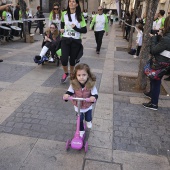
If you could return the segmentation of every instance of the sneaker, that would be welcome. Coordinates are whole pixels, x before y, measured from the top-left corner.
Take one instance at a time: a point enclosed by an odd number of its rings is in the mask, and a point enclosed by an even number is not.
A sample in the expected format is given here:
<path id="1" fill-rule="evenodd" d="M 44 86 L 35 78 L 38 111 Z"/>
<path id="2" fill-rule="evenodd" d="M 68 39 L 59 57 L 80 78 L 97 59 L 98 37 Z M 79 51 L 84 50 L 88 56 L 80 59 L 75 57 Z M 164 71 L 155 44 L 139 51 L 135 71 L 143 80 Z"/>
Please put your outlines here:
<path id="1" fill-rule="evenodd" d="M 82 139 L 85 133 L 85 131 L 80 131 L 80 136 Z"/>
<path id="2" fill-rule="evenodd" d="M 143 92 L 143 93 L 145 96 L 146 97 L 150 99 L 151 99 L 150 93 L 148 92 Z"/>
<path id="3" fill-rule="evenodd" d="M 133 55 L 133 58 L 137 58 L 139 56 Z"/>
<path id="4" fill-rule="evenodd" d="M 65 83 L 67 79 L 69 76 L 69 74 L 68 73 L 64 73 L 61 80 L 61 83 Z"/>
<path id="5" fill-rule="evenodd" d="M 142 105 L 146 108 L 153 110 L 158 110 L 158 105 L 155 105 L 150 102 L 148 103 L 143 103 Z"/>
<path id="6" fill-rule="evenodd" d="M 87 128 L 91 129 L 92 127 L 92 122 L 90 121 L 91 122 L 86 122 Z"/>
<path id="7" fill-rule="evenodd" d="M 1 60 L 0 58 L 0 62 L 3 62 L 2 58 Z"/>
<path id="8" fill-rule="evenodd" d="M 100 54 L 100 52 L 98 51 L 95 52 L 98 54 Z"/>
<path id="9" fill-rule="evenodd" d="M 41 60 L 41 56 L 37 55 L 35 57 L 36 60 Z"/>
<path id="10" fill-rule="evenodd" d="M 54 62 L 54 60 L 51 56 L 48 61 L 50 62 Z"/>

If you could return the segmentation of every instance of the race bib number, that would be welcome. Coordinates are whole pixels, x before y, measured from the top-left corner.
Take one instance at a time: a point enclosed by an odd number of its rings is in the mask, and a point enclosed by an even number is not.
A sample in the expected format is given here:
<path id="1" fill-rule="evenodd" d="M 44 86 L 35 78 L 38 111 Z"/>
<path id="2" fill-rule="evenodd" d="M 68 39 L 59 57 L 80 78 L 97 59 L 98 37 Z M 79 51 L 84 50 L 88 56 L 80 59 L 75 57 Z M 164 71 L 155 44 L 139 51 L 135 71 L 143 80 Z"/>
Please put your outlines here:
<path id="1" fill-rule="evenodd" d="M 75 37 L 75 31 L 73 30 L 67 30 L 67 35 L 71 37 Z"/>

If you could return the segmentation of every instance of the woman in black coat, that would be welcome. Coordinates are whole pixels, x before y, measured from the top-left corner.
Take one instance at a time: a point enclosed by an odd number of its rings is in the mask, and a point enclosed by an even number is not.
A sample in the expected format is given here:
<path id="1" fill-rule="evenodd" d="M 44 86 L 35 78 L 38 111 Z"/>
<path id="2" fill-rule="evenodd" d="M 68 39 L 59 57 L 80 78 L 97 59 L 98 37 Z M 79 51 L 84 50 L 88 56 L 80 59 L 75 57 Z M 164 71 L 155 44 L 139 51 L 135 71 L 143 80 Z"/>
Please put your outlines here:
<path id="1" fill-rule="evenodd" d="M 165 62 L 170 63 L 170 16 L 168 16 L 165 20 L 164 27 L 163 36 L 159 42 L 157 42 L 157 35 L 150 34 L 151 38 L 151 44 L 150 51 L 151 53 L 154 57 L 156 61 L 161 62 Z M 161 81 L 162 77 L 161 76 L 160 80 L 150 79 L 150 91 L 143 94 L 147 97 L 151 99 L 152 100 L 148 103 L 143 103 L 143 105 L 144 107 L 149 109 L 156 110 L 158 109 L 158 102 L 160 91 Z"/>

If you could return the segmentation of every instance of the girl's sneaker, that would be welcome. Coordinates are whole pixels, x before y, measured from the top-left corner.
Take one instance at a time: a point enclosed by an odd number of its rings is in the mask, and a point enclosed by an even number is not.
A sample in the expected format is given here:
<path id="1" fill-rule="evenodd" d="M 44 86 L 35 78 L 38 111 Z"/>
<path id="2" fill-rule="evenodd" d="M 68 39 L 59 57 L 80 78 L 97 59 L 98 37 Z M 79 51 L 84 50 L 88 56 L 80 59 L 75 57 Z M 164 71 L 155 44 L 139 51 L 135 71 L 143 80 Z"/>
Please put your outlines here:
<path id="1" fill-rule="evenodd" d="M 86 122 L 87 128 L 91 129 L 92 127 L 92 122 L 90 121 L 91 122 Z"/>
<path id="2" fill-rule="evenodd" d="M 83 136 L 85 133 L 85 131 L 80 131 L 80 137 L 83 138 Z"/>
<path id="3" fill-rule="evenodd" d="M 133 58 L 137 58 L 139 56 L 133 55 Z"/>

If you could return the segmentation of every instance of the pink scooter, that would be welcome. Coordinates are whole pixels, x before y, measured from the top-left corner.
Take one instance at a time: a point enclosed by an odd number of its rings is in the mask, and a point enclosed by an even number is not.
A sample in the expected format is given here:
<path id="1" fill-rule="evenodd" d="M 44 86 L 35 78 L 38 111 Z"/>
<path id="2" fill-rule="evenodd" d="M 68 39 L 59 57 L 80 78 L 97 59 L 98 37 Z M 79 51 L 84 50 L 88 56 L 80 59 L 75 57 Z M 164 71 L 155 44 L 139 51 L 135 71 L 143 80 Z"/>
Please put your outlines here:
<path id="1" fill-rule="evenodd" d="M 75 134 L 73 139 L 71 140 L 67 140 L 66 145 L 66 149 L 67 151 L 70 146 L 72 149 L 81 150 L 83 147 L 84 145 L 85 151 L 86 153 L 88 150 L 88 142 L 86 141 L 85 143 L 84 139 L 85 141 L 85 132 L 83 136 L 84 137 L 80 137 L 80 113 L 81 115 L 80 110 L 80 105 L 81 101 L 83 101 L 90 102 L 89 98 L 79 98 L 69 97 L 68 101 L 69 100 L 77 100 L 78 102 L 78 107 L 77 122 L 77 126 Z M 84 123 L 84 130 L 86 129 L 86 125 Z"/>

